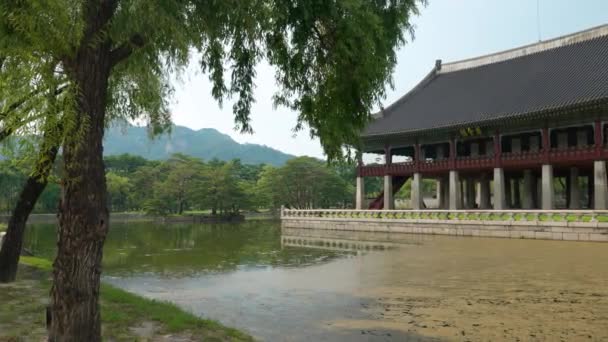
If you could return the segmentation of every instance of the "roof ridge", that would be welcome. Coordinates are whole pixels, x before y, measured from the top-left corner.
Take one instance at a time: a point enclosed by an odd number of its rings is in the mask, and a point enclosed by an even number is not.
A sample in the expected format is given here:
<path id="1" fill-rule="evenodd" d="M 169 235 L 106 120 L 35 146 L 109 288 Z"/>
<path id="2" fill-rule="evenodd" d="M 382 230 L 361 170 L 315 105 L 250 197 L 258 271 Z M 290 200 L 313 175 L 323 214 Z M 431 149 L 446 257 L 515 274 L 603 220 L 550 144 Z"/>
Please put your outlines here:
<path id="1" fill-rule="evenodd" d="M 598 38 L 608 36 L 608 24 L 598 26 L 547 40 L 489 54 L 443 64 L 437 73 L 441 74 L 478 67 L 505 61 L 541 52 Z"/>

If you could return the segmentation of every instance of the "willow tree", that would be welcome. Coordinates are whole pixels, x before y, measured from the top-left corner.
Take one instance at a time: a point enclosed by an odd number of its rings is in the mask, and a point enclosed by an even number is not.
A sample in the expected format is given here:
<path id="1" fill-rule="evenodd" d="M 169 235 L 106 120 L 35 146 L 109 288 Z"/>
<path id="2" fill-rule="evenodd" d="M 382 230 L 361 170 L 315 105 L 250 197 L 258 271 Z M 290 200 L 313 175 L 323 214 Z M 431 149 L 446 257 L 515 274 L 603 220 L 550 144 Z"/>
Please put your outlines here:
<path id="1" fill-rule="evenodd" d="M 62 99 L 61 93 L 63 89 L 61 82 L 62 77 L 54 72 L 55 64 L 48 60 L 25 59 L 2 56 L 0 60 L 0 98 L 4 100 L 0 112 L 0 144 L 13 135 L 19 135 L 22 142 L 32 141 L 36 144 L 21 144 L 27 147 L 22 150 L 23 162 L 34 165 L 22 188 L 11 214 L 3 243 L 0 247 L 0 282 L 10 282 L 15 280 L 19 258 L 21 253 L 26 222 L 38 199 L 46 187 L 59 147 L 62 133 L 61 126 L 61 105 L 57 105 Z M 29 153 L 35 146 L 39 149 L 38 153 Z"/>
<path id="2" fill-rule="evenodd" d="M 62 110 L 64 131 L 62 197 L 59 207 L 58 250 L 54 265 L 51 295 L 52 324 L 49 338 L 54 341 L 100 341 L 100 317 L 98 299 L 102 249 L 109 225 L 104 172 L 102 141 L 106 124 L 115 116 L 146 120 L 162 129 L 169 119 L 166 102 L 171 93 L 169 75 L 183 70 L 191 58 L 197 58 L 201 69 L 213 83 L 212 94 L 218 101 L 234 96 L 233 110 L 237 129 L 250 132 L 249 116 L 252 103 L 256 65 L 263 60 L 275 68 L 277 88 L 275 103 L 300 113 L 296 129 L 308 126 L 312 135 L 318 137 L 329 159 L 341 157 L 344 143 L 352 143 L 369 118 L 371 109 L 383 98 L 396 62 L 396 49 L 403 44 L 411 31 L 410 18 L 416 13 L 419 0 L 174 0 L 4 0 L 0 6 L 0 54 L 12 58 L 56 63 L 55 73 L 66 77 L 65 106 Z"/>

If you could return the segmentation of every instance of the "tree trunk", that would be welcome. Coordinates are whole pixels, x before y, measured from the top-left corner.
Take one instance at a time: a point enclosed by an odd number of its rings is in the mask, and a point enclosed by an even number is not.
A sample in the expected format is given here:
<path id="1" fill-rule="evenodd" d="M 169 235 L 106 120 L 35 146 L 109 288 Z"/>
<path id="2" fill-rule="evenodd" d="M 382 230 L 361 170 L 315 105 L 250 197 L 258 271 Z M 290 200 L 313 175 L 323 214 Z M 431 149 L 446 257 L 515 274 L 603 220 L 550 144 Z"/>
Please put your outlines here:
<path id="1" fill-rule="evenodd" d="M 64 147 L 64 176 L 59 210 L 58 247 L 53 273 L 54 282 L 51 291 L 51 305 L 52 321 L 49 333 L 49 340 L 58 342 L 87 341 L 94 342 L 101 341 L 101 328 L 99 304 L 98 305 L 103 247 L 108 230 L 109 218 L 107 203 L 105 172 L 102 153 L 108 81 L 112 65 L 110 55 L 110 42 L 95 43 L 94 36 L 104 24 L 97 22 L 102 15 L 97 15 L 96 10 L 93 6 L 88 18 L 88 25 L 92 27 L 87 29 L 80 49 L 74 59 L 67 61 L 69 76 L 77 87 L 76 116 L 66 132 Z"/>
<path id="2" fill-rule="evenodd" d="M 5 283 L 14 281 L 17 273 L 19 258 L 21 253 L 25 228 L 27 220 L 35 205 L 39 197 L 45 188 L 57 154 L 58 148 L 54 143 L 49 144 L 48 137 L 45 135 L 37 161 L 36 172 L 28 178 L 21 192 L 17 203 L 13 211 L 9 221 L 4 241 L 0 249 L 0 283 Z"/>

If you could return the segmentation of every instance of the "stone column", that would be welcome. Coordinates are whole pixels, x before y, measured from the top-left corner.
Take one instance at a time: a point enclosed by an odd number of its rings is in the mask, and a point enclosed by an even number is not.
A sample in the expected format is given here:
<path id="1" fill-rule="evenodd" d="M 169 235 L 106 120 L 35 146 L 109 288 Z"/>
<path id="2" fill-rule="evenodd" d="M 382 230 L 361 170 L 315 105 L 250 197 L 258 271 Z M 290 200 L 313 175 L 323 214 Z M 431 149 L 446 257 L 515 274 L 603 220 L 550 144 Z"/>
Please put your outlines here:
<path id="1" fill-rule="evenodd" d="M 608 209 L 608 191 L 607 184 L 606 165 L 606 161 L 595 161 L 594 164 L 594 209 L 599 210 L 604 210 Z"/>
<path id="2" fill-rule="evenodd" d="M 575 167 L 570 168 L 569 181 L 569 209 L 581 209 L 581 194 L 579 178 L 579 170 Z"/>
<path id="3" fill-rule="evenodd" d="M 589 209 L 593 209 L 594 207 L 594 188 L 593 190 L 594 184 L 594 179 L 593 172 L 590 174 L 585 176 L 587 180 L 587 208 Z"/>
<path id="4" fill-rule="evenodd" d="M 442 179 L 442 194 L 441 209 L 448 210 L 449 208 L 450 189 L 449 182 L 449 177 L 445 177 L 443 178 Z"/>
<path id="5" fill-rule="evenodd" d="M 410 200 L 412 209 L 419 210 L 423 208 L 422 187 L 422 179 L 421 174 L 417 172 L 418 173 L 414 173 L 411 185 L 411 193 Z"/>
<path id="6" fill-rule="evenodd" d="M 537 191 L 536 180 L 535 182 L 535 177 L 532 170 L 524 170 L 523 177 L 523 190 L 522 205 L 522 209 L 530 210 L 535 208 L 534 198 L 536 197 L 534 193 Z"/>
<path id="7" fill-rule="evenodd" d="M 481 176 L 479 184 L 479 209 L 490 209 L 490 186 L 488 177 L 485 173 Z"/>
<path id="8" fill-rule="evenodd" d="M 494 210 L 505 210 L 506 208 L 505 187 L 505 183 L 504 170 L 501 168 L 495 168 L 494 171 L 493 183 L 494 187 Z"/>
<path id="9" fill-rule="evenodd" d="M 542 210 L 552 210 L 554 207 L 554 186 L 553 165 L 547 164 L 542 166 Z"/>
<path id="10" fill-rule="evenodd" d="M 446 204 L 449 197 L 449 187 L 447 181 L 443 178 L 438 178 L 436 181 L 436 187 L 437 195 L 436 193 L 437 207 L 439 209 L 447 209 L 447 205 Z"/>
<path id="11" fill-rule="evenodd" d="M 513 178 L 513 207 L 518 209 L 522 207 L 521 202 L 520 179 L 518 178 Z"/>
<path id="12" fill-rule="evenodd" d="M 465 181 L 465 199 L 466 197 L 465 208 L 468 209 L 474 209 L 475 207 L 475 182 L 473 178 L 471 177 L 472 178 L 467 178 Z"/>
<path id="13" fill-rule="evenodd" d="M 442 180 L 439 178 L 437 178 L 436 181 L 436 197 L 437 209 L 441 209 L 442 207 L 441 203 L 442 201 Z"/>
<path id="14" fill-rule="evenodd" d="M 394 209 L 395 206 L 393 190 L 393 185 L 392 176 L 390 175 L 385 175 L 384 178 L 384 210 L 389 210 Z"/>
<path id="15" fill-rule="evenodd" d="M 459 177 L 458 171 L 453 170 L 449 172 L 449 210 L 456 210 L 462 208 Z"/>
<path id="16" fill-rule="evenodd" d="M 362 210 L 365 204 L 364 202 L 365 200 L 364 182 L 364 178 L 360 176 L 359 175 L 356 179 L 356 209 L 358 210 Z"/>
<path id="17" fill-rule="evenodd" d="M 508 209 L 512 208 L 512 202 L 513 204 L 512 197 L 512 184 L 511 177 L 506 177 L 505 175 L 504 195 L 505 193 L 505 205 L 504 209 Z"/>

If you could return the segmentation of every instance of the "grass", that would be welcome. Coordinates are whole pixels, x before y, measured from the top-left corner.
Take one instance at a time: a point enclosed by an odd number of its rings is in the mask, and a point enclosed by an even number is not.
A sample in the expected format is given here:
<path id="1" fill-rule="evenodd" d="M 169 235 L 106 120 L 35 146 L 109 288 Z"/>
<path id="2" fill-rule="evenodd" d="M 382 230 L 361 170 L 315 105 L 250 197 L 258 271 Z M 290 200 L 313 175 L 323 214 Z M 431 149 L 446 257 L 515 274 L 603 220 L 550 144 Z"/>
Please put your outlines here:
<path id="1" fill-rule="evenodd" d="M 144 298 L 102 282 L 100 296 L 103 340 L 136 341 L 154 340 L 169 335 L 181 341 L 254 341 L 251 337 L 235 329 L 226 327 L 215 321 L 202 319 L 170 303 Z M 44 311 L 48 301 L 48 295 L 51 284 L 50 275 L 52 264 L 48 259 L 23 256 L 18 278 L 14 284 L 0 284 L 0 319 L 0 341 L 19 341 L 42 340 L 46 334 L 44 316 Z"/>
<path id="2" fill-rule="evenodd" d="M 7 225 L 3 223 L 0 223 L 0 232 L 2 232 L 6 230 L 7 229 Z"/>

